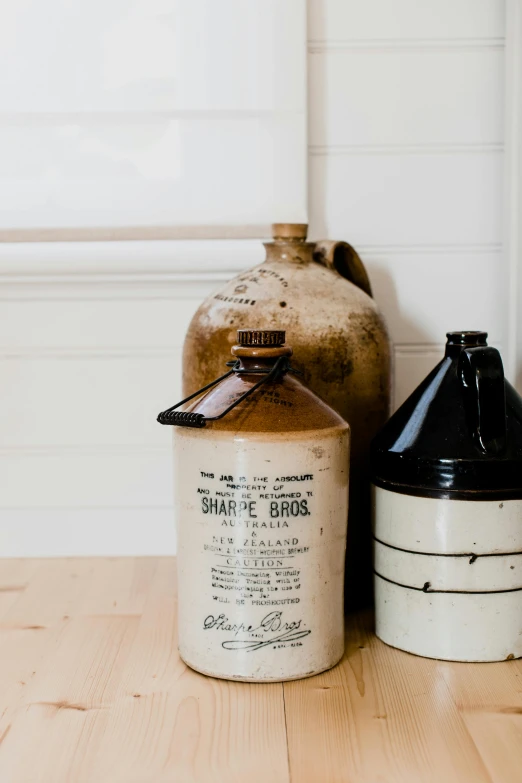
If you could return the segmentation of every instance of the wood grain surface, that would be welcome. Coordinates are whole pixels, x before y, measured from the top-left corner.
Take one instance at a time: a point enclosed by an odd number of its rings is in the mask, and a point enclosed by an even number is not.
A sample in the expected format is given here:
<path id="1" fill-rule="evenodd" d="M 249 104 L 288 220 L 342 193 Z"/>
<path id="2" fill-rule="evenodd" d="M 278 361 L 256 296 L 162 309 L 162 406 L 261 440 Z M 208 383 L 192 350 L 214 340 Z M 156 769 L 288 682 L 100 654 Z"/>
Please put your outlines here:
<path id="1" fill-rule="evenodd" d="M 522 779 L 522 662 L 512 661 L 495 664 L 455 664 L 419 658 L 385 646 L 372 634 L 371 616 L 359 615 L 348 619 L 346 655 L 340 665 L 326 674 L 285 684 L 258 685 L 213 680 L 189 670 L 177 654 L 175 560 L 171 558 L 0 560 L 0 782 L 7 783 L 300 783 L 514 783 Z"/>

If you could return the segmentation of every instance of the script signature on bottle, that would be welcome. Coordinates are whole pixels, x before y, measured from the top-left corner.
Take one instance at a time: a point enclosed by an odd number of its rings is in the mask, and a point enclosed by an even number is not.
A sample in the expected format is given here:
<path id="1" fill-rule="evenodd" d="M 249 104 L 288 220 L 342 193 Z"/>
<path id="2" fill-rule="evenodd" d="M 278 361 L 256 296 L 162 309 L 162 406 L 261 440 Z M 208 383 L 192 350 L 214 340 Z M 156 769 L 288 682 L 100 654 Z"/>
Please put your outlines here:
<path id="1" fill-rule="evenodd" d="M 283 621 L 281 611 L 275 611 L 266 615 L 256 627 L 244 622 L 237 624 L 231 623 L 224 613 L 217 616 L 210 615 L 205 618 L 203 625 L 204 630 L 214 630 L 234 633 L 236 637 L 241 633 L 257 634 L 264 633 L 276 634 L 269 638 L 244 640 L 236 638 L 232 640 L 222 641 L 222 648 L 235 651 L 243 650 L 248 652 L 258 650 L 276 643 L 294 642 L 307 636 L 311 633 L 310 629 L 301 628 L 302 624 L 302 619 L 287 622 Z"/>

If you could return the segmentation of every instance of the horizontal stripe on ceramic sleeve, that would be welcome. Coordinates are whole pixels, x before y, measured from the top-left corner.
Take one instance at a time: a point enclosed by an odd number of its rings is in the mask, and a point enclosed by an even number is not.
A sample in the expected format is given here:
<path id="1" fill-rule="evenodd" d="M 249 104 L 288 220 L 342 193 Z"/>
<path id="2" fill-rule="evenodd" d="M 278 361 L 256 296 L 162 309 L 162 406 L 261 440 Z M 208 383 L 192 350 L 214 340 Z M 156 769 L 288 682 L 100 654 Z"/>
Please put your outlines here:
<path id="1" fill-rule="evenodd" d="M 477 554 L 496 553 L 506 553 L 522 551 L 522 500 L 465 501 L 428 498 L 407 495 L 378 488 L 373 489 L 374 517 L 374 535 L 380 541 L 405 550 L 438 554 L 473 553 Z"/>
<path id="2" fill-rule="evenodd" d="M 414 553 L 396 549 L 374 541 L 374 557 L 375 571 L 382 576 L 394 582 L 419 589 L 436 590 L 483 592 L 518 589 L 522 589 L 522 553 L 490 556 L 471 553 L 464 555 L 437 555 Z"/>

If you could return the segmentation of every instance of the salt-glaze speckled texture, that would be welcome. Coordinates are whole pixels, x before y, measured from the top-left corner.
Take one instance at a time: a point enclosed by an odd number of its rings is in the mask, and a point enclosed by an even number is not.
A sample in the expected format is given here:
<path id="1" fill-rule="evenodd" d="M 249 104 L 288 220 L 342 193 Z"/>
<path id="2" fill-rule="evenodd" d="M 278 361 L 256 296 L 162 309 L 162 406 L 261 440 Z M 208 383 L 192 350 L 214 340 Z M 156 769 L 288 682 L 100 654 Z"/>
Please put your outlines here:
<path id="1" fill-rule="evenodd" d="M 208 423 L 204 429 L 174 428 L 175 477 L 178 529 L 179 647 L 181 656 L 194 669 L 217 677 L 255 681 L 277 681 L 309 676 L 336 665 L 344 651 L 343 591 L 348 501 L 349 426 L 335 412 L 289 373 L 264 385 L 220 420 Z M 190 408 L 209 417 L 218 414 L 261 378 L 247 369 L 270 368 L 278 358 L 292 353 L 285 345 L 272 347 L 236 346 L 232 350 L 246 372 L 228 377 Z"/>
<path id="2" fill-rule="evenodd" d="M 223 418 L 207 424 L 207 432 L 227 432 L 270 433 L 274 440 L 284 440 L 289 434 L 346 429 L 347 423 L 322 400 L 303 384 L 297 375 L 290 371 L 274 380 L 265 382 L 254 394 L 241 402 Z M 274 347 L 248 347 L 237 345 L 232 348 L 232 355 L 240 360 L 244 372 L 232 375 L 192 403 L 187 409 L 211 417 L 218 415 L 241 396 L 259 382 L 261 376 L 254 373 L 250 374 L 245 370 L 263 367 L 270 368 L 279 357 L 291 357 L 292 349 L 285 345 Z"/>
<path id="3" fill-rule="evenodd" d="M 347 580 L 347 604 L 352 605 L 368 602 L 371 591 L 371 551 L 368 458 L 370 441 L 388 418 L 390 393 L 390 345 L 386 328 L 376 304 L 369 295 L 334 270 L 314 261 L 315 244 L 289 239 L 266 244 L 267 261 L 251 270 L 239 275 L 203 303 L 191 322 L 184 345 L 183 372 L 184 395 L 188 395 L 223 373 L 238 328 L 270 328 L 285 329 L 294 350 L 292 365 L 303 372 L 306 384 L 324 399 L 350 423 L 352 438 L 351 482 Z M 360 285 L 365 286 L 363 268 L 356 278 Z M 334 248 L 330 246 L 330 266 Z"/>

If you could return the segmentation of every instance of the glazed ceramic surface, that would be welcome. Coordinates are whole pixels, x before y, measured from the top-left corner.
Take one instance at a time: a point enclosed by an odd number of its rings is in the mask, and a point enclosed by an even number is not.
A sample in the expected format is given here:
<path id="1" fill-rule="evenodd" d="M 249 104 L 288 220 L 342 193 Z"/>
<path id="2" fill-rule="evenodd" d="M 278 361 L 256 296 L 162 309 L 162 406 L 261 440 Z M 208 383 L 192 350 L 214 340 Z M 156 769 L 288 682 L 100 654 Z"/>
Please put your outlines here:
<path id="1" fill-rule="evenodd" d="M 522 500 L 490 501 L 472 501 L 424 498 L 392 492 L 377 487 L 374 491 L 374 552 L 376 619 L 376 633 L 384 642 L 416 654 L 442 659 L 470 661 L 498 661 L 522 656 Z"/>
<path id="2" fill-rule="evenodd" d="M 348 501 L 349 426 L 290 371 L 267 383 L 218 421 L 209 421 L 203 429 L 174 428 L 175 479 L 178 528 L 179 639 L 180 656 L 194 669 L 217 677 L 256 681 L 276 681 L 309 676 L 337 664 L 344 651 L 343 593 Z M 259 372 L 292 353 L 286 345 L 273 345 L 233 347 L 242 369 L 206 394 L 191 410 L 209 417 L 216 415 L 260 380 Z M 272 339 L 285 332 L 262 332 Z M 256 332 L 249 332 L 241 339 L 255 339 Z"/>
<path id="3" fill-rule="evenodd" d="M 434 658 L 467 661 L 496 661 L 522 657 L 522 400 L 504 378 L 502 363 L 498 350 L 487 347 L 485 332 L 449 333 L 445 357 L 387 424 L 372 446 L 372 462 L 375 480 L 373 517 L 376 633 L 384 642 L 413 653 Z"/>
<path id="4" fill-rule="evenodd" d="M 267 257 L 265 262 L 239 275 L 213 294 L 200 306 L 189 327 L 184 346 L 183 371 L 184 394 L 189 394 L 223 373 L 238 327 L 264 327 L 286 329 L 294 350 L 293 365 L 304 373 L 304 381 L 350 424 L 352 441 L 349 539 L 347 571 L 347 599 L 349 603 L 368 602 L 371 591 L 371 534 L 368 456 L 370 442 L 389 416 L 390 378 L 390 345 L 385 323 L 374 300 L 364 266 L 354 250 L 346 243 L 306 243 L 306 226 L 275 226 L 275 240 L 266 244 Z"/>

